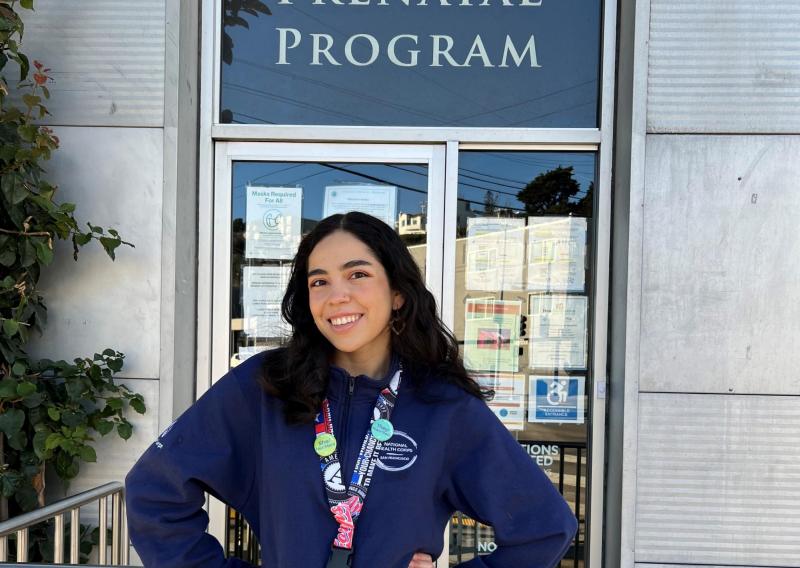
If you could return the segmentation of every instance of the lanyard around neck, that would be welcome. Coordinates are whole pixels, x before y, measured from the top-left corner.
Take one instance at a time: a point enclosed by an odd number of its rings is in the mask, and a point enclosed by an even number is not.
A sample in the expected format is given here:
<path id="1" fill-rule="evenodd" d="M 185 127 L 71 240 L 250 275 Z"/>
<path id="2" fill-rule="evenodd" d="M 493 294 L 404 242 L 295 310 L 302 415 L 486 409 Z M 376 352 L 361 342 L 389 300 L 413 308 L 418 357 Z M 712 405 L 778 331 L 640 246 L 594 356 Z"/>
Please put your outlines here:
<path id="1" fill-rule="evenodd" d="M 383 442 L 392 437 L 393 429 L 390 420 L 397 396 L 402 374 L 402 365 L 393 376 L 388 386 L 383 389 L 378 396 L 374 407 L 370 427 L 364 437 L 348 488 L 344 486 L 328 398 L 323 401 L 322 410 L 317 416 L 315 422 L 315 449 L 320 456 L 320 462 L 326 491 L 331 511 L 338 525 L 338 532 L 331 548 L 352 551 L 355 523 L 361 512 L 373 475 L 378 453 Z"/>

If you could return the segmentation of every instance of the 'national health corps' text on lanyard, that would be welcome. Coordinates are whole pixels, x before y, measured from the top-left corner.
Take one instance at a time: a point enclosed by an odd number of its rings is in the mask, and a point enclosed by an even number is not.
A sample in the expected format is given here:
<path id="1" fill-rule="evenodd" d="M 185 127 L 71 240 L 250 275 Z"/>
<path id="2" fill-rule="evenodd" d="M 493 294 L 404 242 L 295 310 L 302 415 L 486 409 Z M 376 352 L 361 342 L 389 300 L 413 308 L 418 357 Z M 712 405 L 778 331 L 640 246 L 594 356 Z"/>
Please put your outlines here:
<path id="1" fill-rule="evenodd" d="M 349 486 L 346 490 L 341 482 L 336 482 L 336 476 L 341 477 L 341 469 L 333 427 L 329 402 L 327 398 L 323 401 L 322 410 L 317 416 L 315 422 L 316 437 L 314 447 L 320 458 L 325 487 L 331 510 L 338 525 L 338 533 L 332 544 L 331 554 L 327 568 L 344 568 L 349 566 L 352 554 L 355 524 L 362 510 L 373 475 L 378 454 L 383 442 L 391 438 L 394 432 L 390 419 L 395 404 L 402 375 L 402 367 L 393 376 L 388 387 L 384 388 L 378 396 L 374 407 L 371 425 L 362 443 Z"/>

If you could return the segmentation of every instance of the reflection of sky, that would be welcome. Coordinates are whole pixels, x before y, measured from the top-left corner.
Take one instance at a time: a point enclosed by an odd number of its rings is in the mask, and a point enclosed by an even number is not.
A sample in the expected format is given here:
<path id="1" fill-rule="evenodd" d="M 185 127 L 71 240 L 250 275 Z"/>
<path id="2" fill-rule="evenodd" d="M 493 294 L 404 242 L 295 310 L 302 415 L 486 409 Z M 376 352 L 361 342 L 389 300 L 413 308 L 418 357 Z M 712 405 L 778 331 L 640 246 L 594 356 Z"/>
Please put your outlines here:
<path id="1" fill-rule="evenodd" d="M 490 6 L 458 6 L 459 0 L 450 0 L 452 6 L 441 6 L 439 0 L 429 0 L 427 6 L 405 5 L 399 0 L 386 0 L 387 6 L 379 6 L 375 0 L 368 6 L 313 4 L 308 0 L 294 0 L 293 5 L 282 5 L 273 0 L 265 0 L 273 14 L 253 16 L 240 12 L 250 27 L 230 26 L 226 29 L 234 44 L 232 65 L 222 64 L 222 109 L 232 109 L 234 122 L 244 123 L 560 127 L 595 127 L 597 123 L 598 76 L 600 52 L 600 0 L 544 0 L 539 7 L 503 6 L 501 0 L 490 0 Z M 494 67 L 484 67 L 479 58 L 471 59 L 472 67 L 432 67 L 432 35 L 450 35 L 455 42 L 451 54 L 462 63 L 479 33 Z M 363 67 L 352 66 L 344 57 L 344 44 L 351 35 L 366 33 L 377 38 L 381 51 L 376 63 Z M 390 63 L 386 52 L 389 41 L 400 33 L 418 35 L 419 61 L 417 67 L 400 67 Z M 520 52 L 533 33 L 540 68 L 510 66 L 499 68 L 507 34 Z M 331 53 L 342 65 L 311 65 L 312 33 L 329 34 L 334 41 Z M 278 65 L 278 28 L 294 28 L 302 33 L 300 46 L 287 52 L 288 65 Z M 353 44 L 353 57 L 366 61 L 371 50 L 363 39 Z M 405 58 L 403 46 L 412 47 L 408 40 L 398 43 L 398 58 Z"/>
<path id="2" fill-rule="evenodd" d="M 233 218 L 245 218 L 246 197 L 245 189 L 248 184 L 267 186 L 303 186 L 302 218 L 318 220 L 322 218 L 325 187 L 344 184 L 373 184 L 398 186 L 398 202 L 397 213 L 419 213 L 427 200 L 427 166 L 410 164 L 368 164 L 336 163 L 324 164 L 309 162 L 235 162 L 233 170 Z M 515 196 L 536 176 L 560 166 L 574 168 L 574 177 L 580 185 L 580 193 L 574 198 L 581 199 L 594 177 L 596 154 L 588 152 L 511 152 L 465 151 L 459 153 L 459 199 L 469 202 L 474 211 L 482 210 L 487 190 L 495 194 L 498 206 L 523 210 L 524 206 Z"/>
<path id="3" fill-rule="evenodd" d="M 333 163 L 326 165 L 311 162 L 305 163 L 265 162 L 235 162 L 233 170 L 233 217 L 245 219 L 246 197 L 246 188 L 248 184 L 264 186 L 302 186 L 303 193 L 302 218 L 318 220 L 322 218 L 324 197 L 326 186 L 349 184 L 393 185 L 398 187 L 398 202 L 397 213 L 418 213 L 421 209 L 421 204 L 427 203 L 427 166 L 410 164 L 385 165 L 381 164 L 345 164 Z"/>
<path id="4" fill-rule="evenodd" d="M 487 191 L 494 192 L 498 207 L 507 207 L 521 211 L 525 209 L 524 204 L 516 198 L 517 193 L 538 175 L 559 167 L 573 167 L 573 175 L 580 187 L 579 193 L 575 196 L 575 200 L 582 198 L 595 177 L 595 153 L 585 152 L 511 152 L 461 151 L 459 155 L 459 178 L 458 195 L 460 200 L 468 201 L 472 210 L 482 210 Z"/>

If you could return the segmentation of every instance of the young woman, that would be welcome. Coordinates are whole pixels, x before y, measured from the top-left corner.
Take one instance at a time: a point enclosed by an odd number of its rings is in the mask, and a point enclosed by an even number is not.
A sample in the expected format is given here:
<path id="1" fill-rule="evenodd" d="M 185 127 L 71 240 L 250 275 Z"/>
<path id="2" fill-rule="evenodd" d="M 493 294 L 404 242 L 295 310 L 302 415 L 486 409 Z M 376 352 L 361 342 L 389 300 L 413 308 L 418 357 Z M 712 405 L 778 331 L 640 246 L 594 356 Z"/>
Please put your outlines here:
<path id="1" fill-rule="evenodd" d="M 147 567 L 197 567 L 248 566 L 237 559 L 225 560 L 219 543 L 205 532 L 208 519 L 202 508 L 206 491 L 240 511 L 259 537 L 264 568 L 431 568 L 442 550 L 445 526 L 456 509 L 494 528 L 497 550 L 459 566 L 500 568 L 553 567 L 568 548 L 576 529 L 576 520 L 563 498 L 484 403 L 484 394 L 464 369 L 455 339 L 438 318 L 434 298 L 425 287 L 419 269 L 397 234 L 382 221 L 358 212 L 328 216 L 301 240 L 281 311 L 294 330 L 287 346 L 254 356 L 222 378 L 147 449 L 126 479 L 128 521 L 132 543 Z"/>

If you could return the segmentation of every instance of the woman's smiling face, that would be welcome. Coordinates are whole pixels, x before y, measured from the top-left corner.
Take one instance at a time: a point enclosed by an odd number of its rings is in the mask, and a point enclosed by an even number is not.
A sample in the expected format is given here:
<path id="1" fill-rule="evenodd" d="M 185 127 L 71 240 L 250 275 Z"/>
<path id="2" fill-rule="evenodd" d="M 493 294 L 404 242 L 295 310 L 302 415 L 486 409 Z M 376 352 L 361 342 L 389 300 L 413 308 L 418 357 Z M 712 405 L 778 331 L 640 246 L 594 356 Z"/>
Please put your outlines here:
<path id="1" fill-rule="evenodd" d="M 385 269 L 368 246 L 349 232 L 339 230 L 332 233 L 320 241 L 311 252 L 308 261 L 308 276 L 309 306 L 316 325 L 322 334 L 339 352 L 380 359 L 388 353 L 391 339 L 389 325 L 392 309 L 399 309 L 403 303 L 402 295 L 392 290 Z"/>

